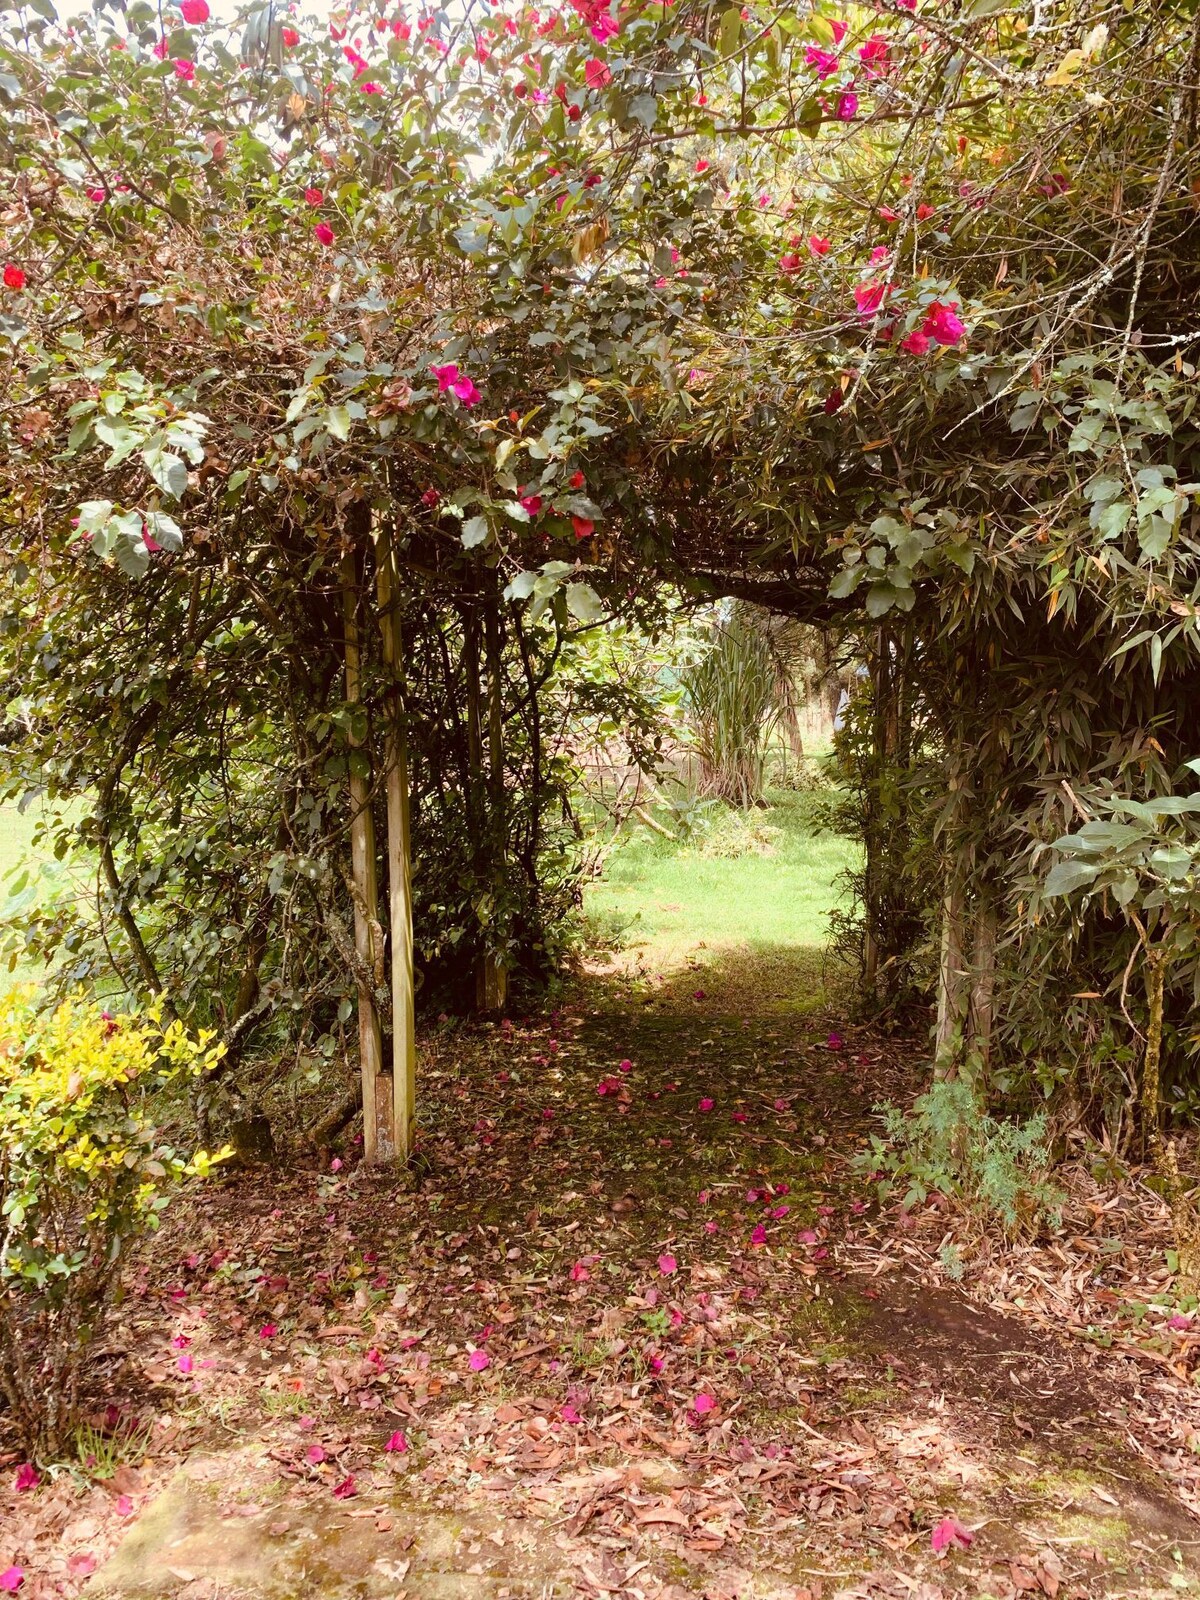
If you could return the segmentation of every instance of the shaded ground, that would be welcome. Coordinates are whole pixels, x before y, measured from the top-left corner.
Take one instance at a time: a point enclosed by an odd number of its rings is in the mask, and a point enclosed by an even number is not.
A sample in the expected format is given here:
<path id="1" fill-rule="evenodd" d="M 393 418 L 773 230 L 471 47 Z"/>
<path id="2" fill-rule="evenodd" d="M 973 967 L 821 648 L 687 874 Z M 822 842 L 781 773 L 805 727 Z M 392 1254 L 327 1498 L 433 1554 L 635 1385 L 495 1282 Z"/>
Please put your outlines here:
<path id="1" fill-rule="evenodd" d="M 1062 1238 L 1014 1249 L 975 1239 L 967 1222 L 934 1205 L 915 1217 L 882 1211 L 848 1168 L 880 1097 L 906 1098 L 919 1080 L 917 1048 L 848 1027 L 820 985 L 827 974 L 812 954 L 701 950 L 694 971 L 593 975 L 558 1015 L 494 1028 L 434 1030 L 424 1042 L 423 1144 L 414 1182 L 355 1172 L 350 1150 L 319 1171 L 239 1173 L 180 1203 L 140 1264 L 95 1378 L 114 1408 L 95 1417 L 105 1485 L 85 1487 L 66 1474 L 30 1494 L 0 1497 L 0 1563 L 25 1567 L 27 1597 L 88 1591 L 219 1600 L 248 1596 L 384 1597 L 614 1595 L 651 1600 L 864 1596 L 1200 1594 L 1194 1334 L 1168 1327 L 1162 1206 L 1135 1182 L 1101 1192 L 1081 1170 Z M 958 1242 L 962 1288 L 949 1284 L 938 1262 L 947 1240 Z"/>

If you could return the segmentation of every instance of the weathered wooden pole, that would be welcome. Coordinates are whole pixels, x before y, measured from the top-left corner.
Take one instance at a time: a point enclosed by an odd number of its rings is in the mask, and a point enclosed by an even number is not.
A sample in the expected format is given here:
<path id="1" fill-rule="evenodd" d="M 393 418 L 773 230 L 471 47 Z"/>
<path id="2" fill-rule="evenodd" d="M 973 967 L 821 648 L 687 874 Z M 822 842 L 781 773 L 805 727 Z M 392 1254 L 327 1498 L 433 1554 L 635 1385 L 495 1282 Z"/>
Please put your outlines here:
<path id="1" fill-rule="evenodd" d="M 384 658 L 388 679 L 385 772 L 392 1010 L 392 1067 L 393 1123 L 396 1158 L 406 1162 L 410 1149 L 411 1126 L 415 1107 L 415 1005 L 409 797 L 406 742 L 401 701 L 402 674 L 399 593 L 390 529 L 382 523 L 377 540 L 377 584 Z"/>
<path id="2" fill-rule="evenodd" d="M 355 948 L 359 960 L 357 974 L 360 1065 L 362 1082 L 364 1161 L 368 1164 L 388 1163 L 396 1158 L 390 1075 L 384 1074 L 381 1026 L 375 999 L 375 983 L 382 982 L 383 964 L 382 931 L 378 914 L 378 883 L 374 826 L 371 807 L 370 761 L 363 739 L 352 724 L 349 736 L 349 772 L 351 860 L 354 897 Z M 362 701 L 359 568 L 353 547 L 342 558 L 340 573 L 344 612 L 346 701 L 352 708 Z"/>

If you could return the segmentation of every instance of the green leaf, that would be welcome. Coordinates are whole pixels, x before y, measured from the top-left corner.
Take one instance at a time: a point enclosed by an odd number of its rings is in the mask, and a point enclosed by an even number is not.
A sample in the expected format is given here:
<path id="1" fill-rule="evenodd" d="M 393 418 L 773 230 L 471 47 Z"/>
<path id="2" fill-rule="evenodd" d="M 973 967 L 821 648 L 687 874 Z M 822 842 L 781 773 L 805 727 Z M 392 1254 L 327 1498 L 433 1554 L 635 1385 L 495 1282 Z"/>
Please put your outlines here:
<path id="1" fill-rule="evenodd" d="M 164 493 L 175 499 L 181 499 L 187 488 L 187 467 L 180 457 L 153 447 L 142 452 L 143 461 L 155 483 Z"/>
<path id="2" fill-rule="evenodd" d="M 468 549 L 472 549 L 486 542 L 489 532 L 488 520 L 483 516 L 477 515 L 464 522 L 461 532 L 461 540 L 464 547 Z"/>
<path id="3" fill-rule="evenodd" d="M 1055 864 L 1048 875 L 1044 887 L 1044 896 L 1049 897 L 1065 896 L 1093 882 L 1099 869 L 1095 863 L 1078 860 L 1066 860 Z"/>
<path id="4" fill-rule="evenodd" d="M 331 436 L 341 441 L 346 441 L 349 436 L 352 418 L 349 409 L 345 404 L 330 408 L 326 413 L 324 419 L 324 426 Z"/>
<path id="5" fill-rule="evenodd" d="M 568 609 L 580 622 L 588 625 L 600 622 L 605 616 L 605 609 L 594 589 L 586 583 L 573 583 L 567 585 L 565 591 Z"/>
<path id="6" fill-rule="evenodd" d="M 721 54 L 726 57 L 734 53 L 740 46 L 742 27 L 741 6 L 730 6 L 722 14 L 719 28 L 718 45 Z"/>

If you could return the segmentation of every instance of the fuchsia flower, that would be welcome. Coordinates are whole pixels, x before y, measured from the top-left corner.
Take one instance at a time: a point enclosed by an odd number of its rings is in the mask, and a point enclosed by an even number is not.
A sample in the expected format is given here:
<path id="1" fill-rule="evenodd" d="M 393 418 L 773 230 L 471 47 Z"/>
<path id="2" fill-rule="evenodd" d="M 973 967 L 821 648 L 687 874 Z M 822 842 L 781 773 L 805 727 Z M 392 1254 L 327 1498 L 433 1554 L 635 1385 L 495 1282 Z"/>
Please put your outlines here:
<path id="1" fill-rule="evenodd" d="M 185 59 L 177 59 L 173 61 L 174 74 L 183 81 L 190 82 L 194 80 L 195 74 L 195 63 Z"/>
<path id="2" fill-rule="evenodd" d="M 697 1415 L 704 1415 L 714 1411 L 716 1404 L 715 1399 L 709 1394 L 705 1392 L 700 1392 L 694 1397 L 693 1408 Z"/>
<path id="3" fill-rule="evenodd" d="M 831 1051 L 841 1051 L 844 1046 L 844 1042 L 841 1036 L 835 1030 L 827 1036 L 826 1047 Z"/>
<path id="4" fill-rule="evenodd" d="M 836 109 L 836 115 L 838 120 L 846 122 L 853 120 L 858 112 L 858 95 L 850 90 L 841 94 L 838 99 Z"/>
<path id="5" fill-rule="evenodd" d="M 259 1330 L 259 1338 L 263 1341 L 268 1341 L 274 1338 L 278 1331 L 277 1326 L 272 1323 L 264 1323 Z"/>
<path id="6" fill-rule="evenodd" d="M 659 1270 L 662 1275 L 672 1275 L 677 1271 L 678 1265 L 676 1258 L 671 1253 L 662 1253 L 658 1259 L 658 1266 Z"/>
<path id="7" fill-rule="evenodd" d="M 540 511 L 542 507 L 542 497 L 536 494 L 525 494 L 519 498 L 519 503 L 530 517 L 535 517 Z"/>
<path id="8" fill-rule="evenodd" d="M 467 409 L 481 400 L 481 393 L 469 377 L 462 373 L 454 362 L 441 365 L 431 365 L 429 369 L 438 382 L 439 392 L 451 391 Z"/>
<path id="9" fill-rule="evenodd" d="M 597 90 L 607 87 L 612 81 L 612 72 L 605 62 L 597 58 L 590 58 L 585 65 L 585 80 L 588 87 Z"/>
<path id="10" fill-rule="evenodd" d="M 802 269 L 802 259 L 798 254 L 791 252 L 782 256 L 779 263 L 781 272 L 786 275 L 795 275 Z"/>
<path id="11" fill-rule="evenodd" d="M 365 83 L 360 86 L 360 92 L 365 94 L 372 95 L 379 94 L 383 92 L 382 86 L 374 81 Z"/>
<path id="12" fill-rule="evenodd" d="M 693 169 L 696 174 L 701 174 L 708 170 L 710 163 L 702 158 L 698 158 Z"/>
<path id="13" fill-rule="evenodd" d="M 924 355 L 928 352 L 931 342 L 928 335 L 919 329 L 915 329 L 906 336 L 901 342 L 900 348 L 911 354 L 919 356 Z"/>
<path id="14" fill-rule="evenodd" d="M 470 1353 L 468 1365 L 472 1372 L 481 1372 L 487 1369 L 491 1363 L 491 1357 L 483 1350 L 475 1350 Z"/>
<path id="15" fill-rule="evenodd" d="M 750 1244 L 757 1247 L 765 1245 L 767 1241 L 767 1232 L 764 1224 L 760 1223 L 754 1227 L 750 1236 Z"/>
<path id="16" fill-rule="evenodd" d="M 807 240 L 809 250 L 814 256 L 821 257 L 827 254 L 830 248 L 830 239 L 813 234 Z"/>
<path id="17" fill-rule="evenodd" d="M 354 1476 L 350 1474 L 333 1488 L 332 1493 L 334 1498 L 341 1500 L 356 1496 L 357 1488 Z"/>
<path id="18" fill-rule="evenodd" d="M 209 20 L 210 10 L 207 0 L 181 0 L 180 10 L 184 21 L 190 25 L 200 25 Z"/>
<path id="19" fill-rule="evenodd" d="M 41 1477 L 32 1463 L 26 1462 L 18 1466 L 15 1476 L 14 1485 L 15 1492 L 27 1492 L 38 1487 Z"/>
<path id="20" fill-rule="evenodd" d="M 806 48 L 805 56 L 806 64 L 815 69 L 819 80 L 823 80 L 839 70 L 839 58 L 834 54 L 815 45 L 811 45 Z"/>
<path id="21" fill-rule="evenodd" d="M 335 237 L 333 228 L 327 222 L 319 222 L 314 229 L 314 236 L 321 245 L 325 247 L 333 246 Z"/>
<path id="22" fill-rule="evenodd" d="M 323 203 L 324 198 L 323 193 L 320 189 L 312 187 L 307 187 L 304 191 L 304 200 L 311 207 L 320 207 Z"/>
<path id="23" fill-rule="evenodd" d="M 384 1448 L 387 1453 L 405 1453 L 408 1449 L 408 1442 L 403 1431 L 397 1430 L 388 1439 Z"/>
<path id="24" fill-rule="evenodd" d="M 19 1590 L 24 1581 L 25 1574 L 23 1568 L 13 1565 L 0 1573 L 0 1591 L 10 1592 L 14 1593 Z"/>
<path id="25" fill-rule="evenodd" d="M 715 1101 L 712 1097 L 703 1097 L 699 1102 L 698 1107 L 698 1111 L 702 1113 L 710 1112 L 714 1109 Z"/>
<path id="26" fill-rule="evenodd" d="M 966 333 L 965 325 L 958 314 L 958 303 L 934 301 L 928 309 L 923 326 L 922 331 L 941 345 L 950 346 L 958 343 Z"/>

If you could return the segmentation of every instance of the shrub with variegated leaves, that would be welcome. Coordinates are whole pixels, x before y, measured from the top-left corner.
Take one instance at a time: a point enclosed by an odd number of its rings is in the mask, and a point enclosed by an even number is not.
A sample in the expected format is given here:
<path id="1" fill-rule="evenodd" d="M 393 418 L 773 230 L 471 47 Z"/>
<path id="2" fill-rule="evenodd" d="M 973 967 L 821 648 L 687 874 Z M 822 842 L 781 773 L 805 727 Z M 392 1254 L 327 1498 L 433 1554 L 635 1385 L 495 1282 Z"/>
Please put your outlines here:
<path id="1" fill-rule="evenodd" d="M 83 1357 L 103 1322 L 127 1241 L 156 1226 L 170 1189 L 186 1177 L 205 1177 L 217 1158 L 201 1151 L 189 1159 L 163 1143 L 154 1119 L 153 1094 L 175 1079 L 206 1073 L 223 1053 L 210 1033 L 191 1034 L 179 1020 L 165 1025 L 158 1011 L 114 1016 L 81 997 L 47 1008 L 34 988 L 26 985 L 0 996 L 0 1390 L 22 1443 L 30 1454 L 51 1455 L 63 1450 L 73 1424 Z"/>

